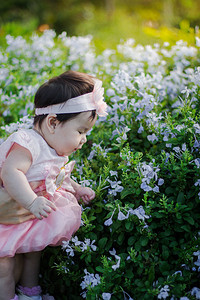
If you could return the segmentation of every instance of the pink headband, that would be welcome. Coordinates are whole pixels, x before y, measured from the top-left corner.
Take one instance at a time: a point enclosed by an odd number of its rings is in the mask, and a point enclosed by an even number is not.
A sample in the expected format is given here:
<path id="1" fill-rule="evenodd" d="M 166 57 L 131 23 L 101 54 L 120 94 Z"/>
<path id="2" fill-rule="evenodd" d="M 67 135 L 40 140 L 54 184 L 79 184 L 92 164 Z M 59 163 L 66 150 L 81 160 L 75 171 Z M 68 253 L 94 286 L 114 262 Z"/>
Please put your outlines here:
<path id="1" fill-rule="evenodd" d="M 88 111 L 95 110 L 99 116 L 103 116 L 107 115 L 106 108 L 107 110 L 107 105 L 103 99 L 104 88 L 102 88 L 102 82 L 99 80 L 95 79 L 95 83 L 93 91 L 89 93 L 73 98 L 70 99 L 65 102 L 48 106 L 46 107 L 40 108 L 36 108 L 35 111 L 35 115 L 52 114 L 76 113 L 80 112 L 84 112 Z"/>

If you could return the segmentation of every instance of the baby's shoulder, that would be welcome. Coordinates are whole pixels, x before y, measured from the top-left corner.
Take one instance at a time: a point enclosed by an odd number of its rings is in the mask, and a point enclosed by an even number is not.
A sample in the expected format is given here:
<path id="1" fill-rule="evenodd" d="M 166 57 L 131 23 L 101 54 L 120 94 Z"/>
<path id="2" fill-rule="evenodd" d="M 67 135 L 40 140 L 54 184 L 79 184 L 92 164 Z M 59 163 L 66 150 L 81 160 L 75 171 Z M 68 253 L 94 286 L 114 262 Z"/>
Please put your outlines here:
<path id="1" fill-rule="evenodd" d="M 35 159 L 36 159 L 40 150 L 40 140 L 39 140 L 37 135 L 34 131 L 33 129 L 20 129 L 14 133 L 9 137 L 11 144 L 16 143 L 23 147 L 27 148 L 31 153 L 34 160 Z"/>
<path id="2" fill-rule="evenodd" d="M 29 129 L 21 129 L 11 134 L 0 146 L 0 167 L 6 159 L 7 155 L 14 144 L 15 143 L 29 150 L 32 156 L 33 161 L 35 161 L 39 155 L 40 151 L 40 146 L 38 142 L 37 137 L 34 135 L 33 130 Z"/>

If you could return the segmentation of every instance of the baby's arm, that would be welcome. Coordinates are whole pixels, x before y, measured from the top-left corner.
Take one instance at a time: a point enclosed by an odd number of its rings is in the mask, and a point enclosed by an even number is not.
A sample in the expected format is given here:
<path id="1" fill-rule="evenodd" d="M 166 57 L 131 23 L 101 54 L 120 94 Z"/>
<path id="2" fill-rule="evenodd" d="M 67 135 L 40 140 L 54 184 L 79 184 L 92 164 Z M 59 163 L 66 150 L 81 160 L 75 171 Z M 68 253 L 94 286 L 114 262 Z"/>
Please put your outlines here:
<path id="1" fill-rule="evenodd" d="M 2 188 L 3 182 L 1 178 L 1 167 L 0 170 L 0 188 L 1 186 Z"/>
<path id="2" fill-rule="evenodd" d="M 78 200 L 82 199 L 85 204 L 87 204 L 92 200 L 95 198 L 95 193 L 91 188 L 87 187 L 83 187 L 79 184 L 70 178 L 72 186 L 74 189 L 76 193 L 75 195 L 77 199 Z"/>
<path id="3" fill-rule="evenodd" d="M 1 173 L 1 178 L 6 189 L 12 198 L 16 200 L 21 205 L 35 215 L 38 219 L 42 219 L 42 216 L 46 218 L 51 211 L 51 209 L 56 209 L 54 204 L 50 201 L 43 197 L 42 196 L 38 197 L 31 188 L 29 184 L 25 175 L 32 163 L 32 157 L 30 152 L 25 148 L 17 144 L 14 144 L 11 149 L 8 155 L 6 160 L 3 165 Z"/>

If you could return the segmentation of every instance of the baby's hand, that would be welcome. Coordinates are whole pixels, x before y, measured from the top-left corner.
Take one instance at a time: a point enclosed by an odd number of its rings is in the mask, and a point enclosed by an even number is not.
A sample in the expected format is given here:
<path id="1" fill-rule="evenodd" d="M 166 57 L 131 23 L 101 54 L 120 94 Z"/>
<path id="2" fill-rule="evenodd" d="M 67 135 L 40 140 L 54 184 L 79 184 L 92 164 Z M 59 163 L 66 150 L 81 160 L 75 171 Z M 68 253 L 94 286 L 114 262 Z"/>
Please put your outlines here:
<path id="1" fill-rule="evenodd" d="M 52 209 L 55 210 L 56 210 L 56 206 L 50 201 L 49 200 L 42 196 L 39 196 L 35 198 L 35 199 L 29 207 L 26 208 L 37 218 L 41 220 L 43 217 L 47 218 L 50 212 L 51 214 Z"/>
<path id="2" fill-rule="evenodd" d="M 81 197 L 83 201 L 86 205 L 87 204 L 92 200 L 95 198 L 95 193 L 91 188 L 87 187 L 81 187 L 77 190 L 76 195 L 77 199 L 79 200 Z"/>

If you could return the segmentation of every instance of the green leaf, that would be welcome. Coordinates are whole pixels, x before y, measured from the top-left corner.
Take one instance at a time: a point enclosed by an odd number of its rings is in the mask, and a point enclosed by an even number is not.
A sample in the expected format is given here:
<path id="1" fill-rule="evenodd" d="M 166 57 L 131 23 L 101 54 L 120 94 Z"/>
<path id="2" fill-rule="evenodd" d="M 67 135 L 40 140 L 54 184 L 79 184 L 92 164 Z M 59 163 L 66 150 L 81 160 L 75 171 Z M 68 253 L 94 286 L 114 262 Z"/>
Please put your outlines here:
<path id="1" fill-rule="evenodd" d="M 163 230 L 160 234 L 160 237 L 166 237 L 171 235 L 171 230 L 169 229 L 163 228 L 164 232 Z"/>
<path id="2" fill-rule="evenodd" d="M 163 214 L 159 213 L 160 212 L 156 212 L 155 211 L 154 216 L 158 218 L 163 218 Z"/>
<path id="3" fill-rule="evenodd" d="M 102 232 L 104 228 L 102 225 L 98 224 L 96 226 L 96 230 Z"/>
<path id="4" fill-rule="evenodd" d="M 104 273 L 104 268 L 100 267 L 102 266 L 97 266 L 96 269 L 97 272 Z"/>
<path id="5" fill-rule="evenodd" d="M 132 231 L 134 227 L 133 222 L 127 221 L 125 222 L 125 226 L 127 230 L 128 231 Z"/>
<path id="6" fill-rule="evenodd" d="M 169 256 L 169 251 L 168 246 L 167 248 L 164 244 L 162 247 L 162 255 L 163 259 L 167 260 Z"/>
<path id="7" fill-rule="evenodd" d="M 176 217 L 178 220 L 182 219 L 182 217 L 181 213 L 177 212 L 179 213 L 176 213 Z"/>
<path id="8" fill-rule="evenodd" d="M 102 238 L 98 241 L 98 244 L 99 248 L 104 248 L 107 242 L 108 238 L 106 237 Z"/>
<path id="9" fill-rule="evenodd" d="M 91 263 L 91 254 L 90 254 L 86 256 L 85 260 L 87 263 Z"/>
<path id="10" fill-rule="evenodd" d="M 155 267 L 153 266 L 151 266 L 149 270 L 149 273 L 148 278 L 150 283 L 152 284 L 155 278 Z"/>
<path id="11" fill-rule="evenodd" d="M 130 236 L 132 237 L 129 237 L 128 241 L 128 245 L 131 246 L 134 244 L 136 238 L 134 236 Z"/>
<path id="12" fill-rule="evenodd" d="M 161 260 L 159 267 L 160 270 L 163 274 L 164 275 L 168 274 L 168 272 L 170 268 L 170 264 L 168 262 L 162 261 Z"/>
<path id="13" fill-rule="evenodd" d="M 148 243 L 149 239 L 146 237 L 141 237 L 140 240 L 140 242 L 142 246 L 146 246 Z"/>
<path id="14" fill-rule="evenodd" d="M 111 249 L 109 248 L 111 248 L 113 243 L 112 239 L 109 239 L 105 247 L 106 252 L 107 251 Z"/>
<path id="15" fill-rule="evenodd" d="M 121 194 L 121 199 L 125 198 L 127 195 L 133 194 L 134 190 L 131 188 L 127 189 L 125 189 L 121 192 L 120 196 Z"/>
<path id="16" fill-rule="evenodd" d="M 194 225 L 195 223 L 193 218 L 189 216 L 184 216 L 183 219 L 186 220 L 189 224 Z"/>
<path id="17" fill-rule="evenodd" d="M 132 268 L 131 268 L 127 270 L 126 271 L 125 277 L 126 275 L 126 277 L 131 279 L 135 276 L 134 275 Z"/>
<path id="18" fill-rule="evenodd" d="M 180 227 L 185 231 L 190 232 L 190 227 L 188 225 L 184 225 Z"/>
<path id="19" fill-rule="evenodd" d="M 174 193 L 174 189 L 170 187 L 167 187 L 165 190 L 165 192 L 167 195 L 172 194 Z"/>
<path id="20" fill-rule="evenodd" d="M 178 204 L 179 203 L 183 203 L 184 201 L 184 193 L 183 192 L 179 192 L 177 199 Z"/>
<path id="21" fill-rule="evenodd" d="M 140 251 L 141 247 L 141 245 L 139 241 L 135 243 L 135 249 L 136 251 Z"/>
<path id="22" fill-rule="evenodd" d="M 121 232 L 117 239 L 118 244 L 121 245 L 122 245 L 122 244 L 124 240 L 124 232 Z"/>

